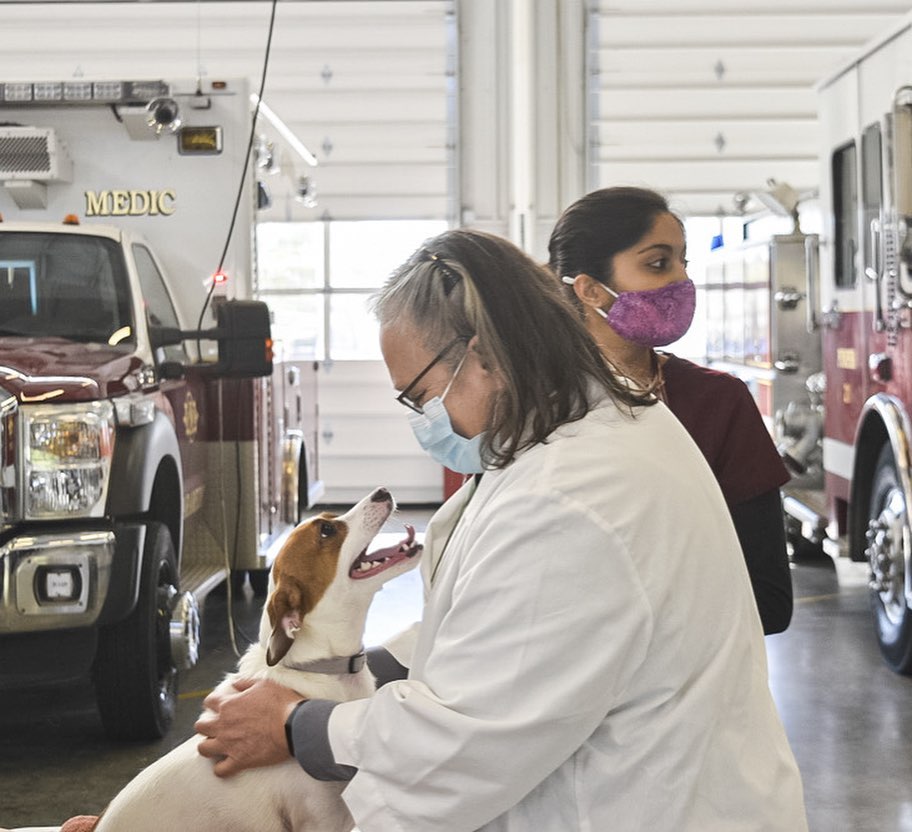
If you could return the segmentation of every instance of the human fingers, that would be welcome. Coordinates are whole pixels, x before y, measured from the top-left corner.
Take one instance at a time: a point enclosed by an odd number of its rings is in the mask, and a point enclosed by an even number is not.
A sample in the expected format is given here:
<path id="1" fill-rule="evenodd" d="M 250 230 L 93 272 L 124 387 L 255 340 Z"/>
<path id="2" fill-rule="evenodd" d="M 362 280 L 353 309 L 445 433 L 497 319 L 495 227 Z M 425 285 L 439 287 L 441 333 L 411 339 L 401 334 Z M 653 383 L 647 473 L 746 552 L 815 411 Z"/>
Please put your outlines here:
<path id="1" fill-rule="evenodd" d="M 221 778 L 225 778 L 230 777 L 244 770 L 245 767 L 235 759 L 230 757 L 226 757 L 216 762 L 212 769 L 216 775 Z"/>
<path id="2" fill-rule="evenodd" d="M 208 737 L 198 742 L 197 750 L 200 755 L 210 759 L 220 759 L 226 757 L 217 738 L 212 737 Z"/>
<path id="3" fill-rule="evenodd" d="M 203 701 L 203 708 L 212 711 L 216 713 L 220 710 L 221 706 L 227 697 L 223 692 L 220 686 L 207 695 Z"/>
<path id="4" fill-rule="evenodd" d="M 194 724 L 194 729 L 196 733 L 201 734 L 207 737 L 214 737 L 217 718 L 217 713 L 214 711 L 204 711 Z"/>

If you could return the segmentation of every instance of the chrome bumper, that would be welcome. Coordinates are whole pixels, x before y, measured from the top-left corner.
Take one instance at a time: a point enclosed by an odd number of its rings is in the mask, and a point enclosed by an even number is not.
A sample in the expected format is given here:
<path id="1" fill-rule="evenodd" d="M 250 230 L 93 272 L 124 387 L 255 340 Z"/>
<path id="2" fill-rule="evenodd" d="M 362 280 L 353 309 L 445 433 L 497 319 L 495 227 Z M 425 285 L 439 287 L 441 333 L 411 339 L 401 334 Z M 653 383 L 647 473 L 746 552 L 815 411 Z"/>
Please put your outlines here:
<path id="1" fill-rule="evenodd" d="M 62 534 L 19 535 L 0 547 L 0 633 L 28 632 L 89 626 L 95 624 L 108 593 L 115 550 L 115 535 L 111 530 Z"/>

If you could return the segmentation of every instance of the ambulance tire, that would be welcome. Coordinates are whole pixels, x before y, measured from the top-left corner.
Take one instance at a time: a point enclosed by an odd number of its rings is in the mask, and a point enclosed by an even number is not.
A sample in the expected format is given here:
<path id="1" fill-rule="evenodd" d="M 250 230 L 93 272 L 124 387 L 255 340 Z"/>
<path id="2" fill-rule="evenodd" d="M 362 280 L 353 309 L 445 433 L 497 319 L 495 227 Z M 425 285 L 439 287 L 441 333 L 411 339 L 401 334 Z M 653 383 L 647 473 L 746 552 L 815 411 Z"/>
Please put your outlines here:
<path id="1" fill-rule="evenodd" d="M 903 537 L 908 534 L 909 514 L 891 446 L 887 443 L 880 452 L 872 481 L 868 517 L 866 552 L 872 578 L 878 584 L 869 591 L 875 631 L 883 658 L 891 669 L 898 673 L 912 676 L 912 613 L 904 596 L 905 560 L 903 548 Z"/>
<path id="2" fill-rule="evenodd" d="M 170 637 L 171 603 L 179 588 L 176 554 L 168 528 L 162 523 L 150 522 L 146 529 L 138 603 L 131 614 L 122 621 L 101 629 L 94 667 L 94 680 L 97 705 L 106 734 L 114 740 L 149 740 L 164 737 L 172 726 L 177 698 L 177 670 L 171 652 Z"/>

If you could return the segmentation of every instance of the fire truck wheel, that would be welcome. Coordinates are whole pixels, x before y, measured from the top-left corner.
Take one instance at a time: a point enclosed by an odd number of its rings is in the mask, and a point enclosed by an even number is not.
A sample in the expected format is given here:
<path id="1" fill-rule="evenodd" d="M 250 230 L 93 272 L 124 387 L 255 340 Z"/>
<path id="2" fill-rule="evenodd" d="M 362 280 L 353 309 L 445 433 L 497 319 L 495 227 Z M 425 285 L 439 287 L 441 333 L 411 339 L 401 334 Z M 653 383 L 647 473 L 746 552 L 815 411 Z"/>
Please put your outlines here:
<path id="1" fill-rule="evenodd" d="M 110 738 L 135 740 L 161 738 L 168 732 L 173 719 L 177 695 L 177 670 L 171 654 L 170 638 L 171 598 L 176 596 L 178 588 L 177 561 L 170 533 L 164 524 L 154 522 L 147 524 L 139 596 L 136 608 L 125 620 L 100 630 L 94 670 L 96 701 L 106 733 Z"/>
<path id="2" fill-rule="evenodd" d="M 887 443 L 880 453 L 872 482 L 868 518 L 866 554 L 870 568 L 870 598 L 877 638 L 885 661 L 896 672 L 906 674 L 912 673 L 912 613 L 907 604 L 904 591 L 905 575 L 905 557 L 903 541 L 908 534 L 909 517 L 904 493 L 900 483 L 891 446 Z"/>

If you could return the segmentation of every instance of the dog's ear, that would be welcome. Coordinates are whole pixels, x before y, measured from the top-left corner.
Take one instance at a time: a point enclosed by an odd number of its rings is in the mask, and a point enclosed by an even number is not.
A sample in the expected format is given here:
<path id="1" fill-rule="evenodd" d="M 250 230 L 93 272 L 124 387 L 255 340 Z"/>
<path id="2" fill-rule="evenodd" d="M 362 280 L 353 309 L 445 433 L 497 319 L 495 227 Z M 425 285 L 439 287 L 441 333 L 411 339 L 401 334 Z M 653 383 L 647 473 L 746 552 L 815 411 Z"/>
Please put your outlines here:
<path id="1" fill-rule="evenodd" d="M 300 628 L 303 620 L 313 607 L 314 603 L 308 588 L 289 576 L 278 578 L 276 588 L 267 604 L 267 611 L 272 629 L 267 648 L 267 666 L 274 666 L 285 656 L 294 641 L 294 636 Z"/>
<path id="2" fill-rule="evenodd" d="M 268 644 L 266 661 L 268 666 L 272 667 L 278 663 L 286 654 L 293 643 L 293 639 L 288 636 L 282 628 L 274 628 L 270 636 Z"/>

